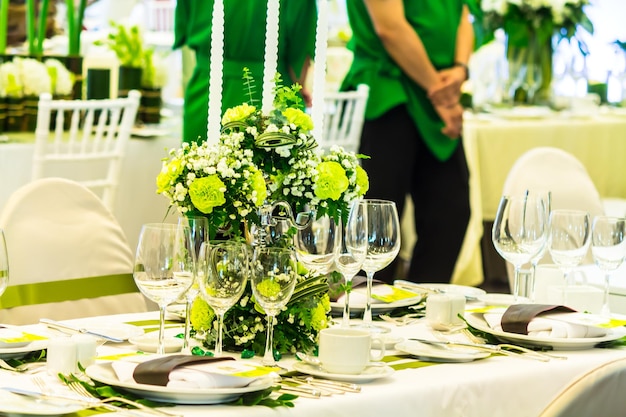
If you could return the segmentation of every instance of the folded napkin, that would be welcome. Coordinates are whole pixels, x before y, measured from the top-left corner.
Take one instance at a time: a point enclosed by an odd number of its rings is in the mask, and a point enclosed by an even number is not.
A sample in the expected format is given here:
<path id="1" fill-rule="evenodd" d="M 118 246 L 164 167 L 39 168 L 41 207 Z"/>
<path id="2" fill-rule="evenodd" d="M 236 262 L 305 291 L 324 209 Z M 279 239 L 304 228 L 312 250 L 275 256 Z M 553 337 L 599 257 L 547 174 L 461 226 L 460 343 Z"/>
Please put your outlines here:
<path id="1" fill-rule="evenodd" d="M 372 290 L 371 303 L 375 304 L 378 303 L 390 303 L 414 297 L 419 295 L 413 292 L 387 284 L 381 281 L 374 280 L 373 283 Z M 352 281 L 352 290 L 350 294 L 350 304 L 361 305 L 366 303 L 367 299 L 366 288 L 366 277 L 356 276 Z M 332 300 L 340 303 L 344 303 L 345 293 L 341 293 Z"/>
<path id="2" fill-rule="evenodd" d="M 569 308 L 564 306 L 533 304 L 514 304 L 504 311 L 492 310 L 482 315 L 492 329 L 502 331 L 544 338 L 589 338 L 606 336 L 606 329 L 587 323 L 583 320 L 577 320 L 580 314 Z"/>
<path id="3" fill-rule="evenodd" d="M 115 361 L 111 364 L 120 382 L 135 382 L 144 384 L 165 386 L 173 388 L 235 388 L 244 387 L 268 373 L 251 364 L 243 364 L 228 357 L 218 358 L 181 355 L 172 355 L 140 363 L 121 361 Z"/>

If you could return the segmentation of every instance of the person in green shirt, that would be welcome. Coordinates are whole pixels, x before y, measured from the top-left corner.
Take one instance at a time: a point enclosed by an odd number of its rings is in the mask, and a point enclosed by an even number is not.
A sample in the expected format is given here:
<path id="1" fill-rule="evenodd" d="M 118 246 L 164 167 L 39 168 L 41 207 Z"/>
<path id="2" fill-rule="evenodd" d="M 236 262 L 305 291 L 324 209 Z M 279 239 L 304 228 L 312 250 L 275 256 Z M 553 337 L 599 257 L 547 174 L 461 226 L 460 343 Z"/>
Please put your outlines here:
<path id="1" fill-rule="evenodd" d="M 462 0 L 346 0 L 348 15 L 353 34 L 350 45 L 355 57 L 342 85 L 342 90 L 352 90 L 362 83 L 371 86 L 359 152 L 372 157 L 362 161 L 370 179 L 370 187 L 366 197 L 393 200 L 402 216 L 406 195 L 410 194 L 414 205 L 417 243 L 413 251 L 407 279 L 417 282 L 450 282 L 470 216 L 468 170 L 460 137 L 462 130 L 462 108 L 459 103 L 461 83 L 468 78 L 467 64 L 475 41 L 467 7 Z M 389 282 L 396 278 L 397 266 L 393 265 L 376 274 L 376 278 Z"/>
<path id="2" fill-rule="evenodd" d="M 254 94 L 255 104 L 260 107 L 262 94 L 267 6 L 267 0 L 224 0 L 224 48 L 222 113 L 229 108 L 251 100 L 244 89 L 243 68 L 248 67 L 255 82 L 256 90 Z M 195 51 L 196 65 L 185 91 L 183 123 L 183 141 L 189 142 L 193 141 L 202 142 L 206 140 L 207 132 L 208 90 L 213 0 L 177 0 L 175 12 L 175 49 L 186 45 Z M 277 71 L 281 74 L 283 85 L 291 85 L 297 82 L 303 86 L 308 71 L 310 60 L 314 55 L 317 14 L 315 0 L 282 0 L 280 4 L 279 17 L 279 41 Z M 305 103 L 310 100 L 308 93 L 304 88 L 301 92 Z"/>

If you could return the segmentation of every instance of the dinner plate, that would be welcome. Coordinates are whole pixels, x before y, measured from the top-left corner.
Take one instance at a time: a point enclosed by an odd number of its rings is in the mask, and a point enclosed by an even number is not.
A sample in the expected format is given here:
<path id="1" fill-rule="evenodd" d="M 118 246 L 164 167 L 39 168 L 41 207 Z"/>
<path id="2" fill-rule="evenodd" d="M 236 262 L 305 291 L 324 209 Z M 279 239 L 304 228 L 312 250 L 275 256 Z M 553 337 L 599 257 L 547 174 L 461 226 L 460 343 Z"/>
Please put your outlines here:
<path id="1" fill-rule="evenodd" d="M 424 344 L 417 341 L 407 341 L 396 344 L 395 349 L 402 352 L 418 357 L 420 360 L 434 362 L 469 362 L 488 357 L 491 353 L 486 351 L 482 351 L 475 349 L 459 347 L 440 346 Z"/>
<path id="2" fill-rule="evenodd" d="M 318 366 L 302 362 L 296 362 L 292 365 L 294 370 L 307 374 L 327 379 L 347 382 L 362 383 L 390 376 L 396 371 L 392 368 L 385 365 L 375 365 L 367 366 L 364 371 L 359 374 L 349 374 L 331 373 L 324 370 Z"/>
<path id="3" fill-rule="evenodd" d="M 374 314 L 381 314 L 389 312 L 397 308 L 406 307 L 417 304 L 423 299 L 423 294 L 416 294 L 415 296 L 401 299 L 391 302 L 385 302 L 373 299 L 371 305 L 373 315 Z M 351 314 L 359 314 L 364 312 L 366 306 L 365 301 L 366 288 L 360 286 L 353 289 L 350 298 L 350 306 Z M 344 302 L 342 297 L 339 300 L 330 302 L 332 314 L 343 314 Z"/>
<path id="4" fill-rule="evenodd" d="M 394 285 L 409 289 L 412 289 L 416 291 L 425 291 L 432 290 L 439 291 L 443 293 L 449 293 L 460 294 L 466 297 L 467 301 L 475 300 L 480 296 L 486 294 L 486 291 L 480 288 L 462 285 L 438 283 L 415 283 L 410 281 L 400 280 L 394 281 Z"/>
<path id="5" fill-rule="evenodd" d="M 184 320 L 185 320 L 186 316 L 186 305 L 184 304 L 174 304 L 167 306 L 166 311 L 167 309 L 167 312 L 175 316 L 179 319 Z"/>
<path id="6" fill-rule="evenodd" d="M 158 346 L 158 332 L 152 332 L 133 337 L 128 340 L 131 344 L 135 345 L 139 350 L 146 352 L 156 353 Z M 180 351 L 184 342 L 181 338 L 174 337 L 166 333 L 164 336 L 165 353 L 171 353 Z"/>
<path id="7" fill-rule="evenodd" d="M 537 337 L 501 331 L 491 328 L 484 319 L 482 313 L 466 312 L 465 318 L 470 325 L 479 330 L 492 335 L 501 341 L 531 347 L 547 347 L 556 350 L 581 350 L 594 348 L 599 343 L 616 340 L 624 336 L 625 332 L 619 332 L 614 329 L 608 329 L 606 335 L 601 337 L 587 338 L 559 338 Z"/>
<path id="8" fill-rule="evenodd" d="M 516 300 L 515 295 L 503 293 L 488 293 L 477 296 L 477 300 L 487 305 L 492 306 L 509 306 L 515 304 L 524 303 L 528 303 L 530 302 L 529 298 L 518 296 Z"/>
<path id="9" fill-rule="evenodd" d="M 138 326 L 126 323 L 114 323 L 108 324 L 99 322 L 85 321 L 77 325 L 71 324 L 72 326 L 77 328 L 79 327 L 84 328 L 97 333 L 103 334 L 124 340 L 139 336 L 144 334 L 144 329 Z"/>
<path id="10" fill-rule="evenodd" d="M 88 367 L 85 372 L 91 379 L 108 385 L 117 387 L 150 400 L 180 404 L 214 404 L 230 402 L 235 400 L 243 394 L 263 390 L 273 385 L 274 381 L 270 378 L 261 378 L 255 381 L 248 386 L 239 388 L 210 388 L 197 389 L 190 388 L 186 389 L 127 382 L 123 382 L 119 381 L 112 367 L 110 362 L 94 364 Z"/>
<path id="11" fill-rule="evenodd" d="M 0 348 L 0 359 L 6 359 L 17 358 L 22 357 L 31 352 L 44 349 L 47 347 L 48 340 L 46 339 L 44 340 L 36 340 L 24 346 L 3 348 Z"/>
<path id="12" fill-rule="evenodd" d="M 19 330 L 11 328 L 0 328 L 0 348 L 16 348 L 20 347 L 25 346 L 31 343 L 36 340 L 41 338 L 27 333 L 25 333 Z"/>
<path id="13" fill-rule="evenodd" d="M 11 417 L 24 416 L 58 416 L 76 412 L 86 408 L 83 404 L 75 403 L 65 403 L 61 402 L 57 399 L 52 400 L 36 399 L 2 390 L 0 390 L 0 414 Z"/>

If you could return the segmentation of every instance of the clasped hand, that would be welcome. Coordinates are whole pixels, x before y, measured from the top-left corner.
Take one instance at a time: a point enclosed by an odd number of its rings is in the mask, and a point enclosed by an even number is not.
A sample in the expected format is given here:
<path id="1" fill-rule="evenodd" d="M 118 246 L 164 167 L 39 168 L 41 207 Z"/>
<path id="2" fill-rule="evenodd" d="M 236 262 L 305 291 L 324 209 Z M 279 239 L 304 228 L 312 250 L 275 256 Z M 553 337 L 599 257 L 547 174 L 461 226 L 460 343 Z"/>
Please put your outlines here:
<path id="1" fill-rule="evenodd" d="M 444 127 L 442 129 L 442 133 L 454 139 L 460 137 L 462 129 L 462 123 L 463 109 L 459 102 L 461 94 L 461 86 L 465 78 L 464 70 L 459 67 L 455 67 L 439 71 L 439 82 L 430 88 L 427 93 L 436 111 L 444 123 Z"/>

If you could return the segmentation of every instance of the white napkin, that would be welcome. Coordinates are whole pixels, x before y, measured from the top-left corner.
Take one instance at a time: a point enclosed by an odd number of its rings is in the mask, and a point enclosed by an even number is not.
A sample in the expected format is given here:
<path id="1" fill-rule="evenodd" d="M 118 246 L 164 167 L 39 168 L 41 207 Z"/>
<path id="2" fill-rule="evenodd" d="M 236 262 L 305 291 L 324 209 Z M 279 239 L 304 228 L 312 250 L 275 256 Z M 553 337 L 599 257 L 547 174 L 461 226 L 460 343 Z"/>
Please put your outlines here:
<path id="1" fill-rule="evenodd" d="M 601 337 L 606 335 L 606 329 L 584 322 L 578 313 L 554 313 L 539 316 L 532 319 L 528 325 L 528 336 L 542 338 L 588 338 Z M 489 312 L 482 315 L 491 328 L 498 331 L 502 331 L 501 322 L 503 312 Z"/>
<path id="2" fill-rule="evenodd" d="M 180 366 L 170 372 L 167 387 L 176 388 L 237 388 L 247 386 L 258 378 L 257 376 L 251 377 L 247 377 L 236 375 L 246 372 L 250 373 L 252 369 L 249 365 L 240 363 L 235 361 L 223 361 L 225 362 L 205 363 L 197 363 Z M 139 364 L 125 361 L 113 361 L 112 366 L 118 378 L 122 382 L 129 382 L 134 383 L 133 374 L 135 367 Z"/>

